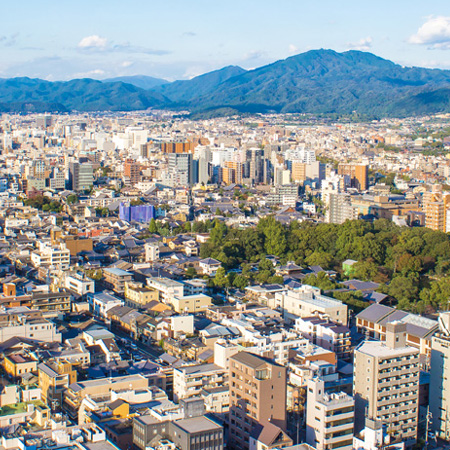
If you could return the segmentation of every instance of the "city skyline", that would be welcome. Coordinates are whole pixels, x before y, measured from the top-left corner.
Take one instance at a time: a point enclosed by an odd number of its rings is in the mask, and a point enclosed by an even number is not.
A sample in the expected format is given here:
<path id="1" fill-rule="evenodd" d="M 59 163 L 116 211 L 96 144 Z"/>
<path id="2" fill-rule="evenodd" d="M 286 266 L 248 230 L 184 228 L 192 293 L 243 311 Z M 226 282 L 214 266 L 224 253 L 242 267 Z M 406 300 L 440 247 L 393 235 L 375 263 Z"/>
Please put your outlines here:
<path id="1" fill-rule="evenodd" d="M 140 74 L 163 78 L 168 80 L 187 79 L 229 65 L 238 65 L 246 69 L 252 69 L 311 49 L 328 48 L 341 52 L 352 49 L 367 51 L 405 66 L 420 66 L 446 69 L 450 67 L 450 7 L 443 0 L 426 3 L 401 1 L 394 4 L 383 1 L 373 5 L 361 5 L 349 0 L 343 7 L 327 1 L 314 5 L 285 0 L 282 5 L 267 1 L 239 3 L 235 1 L 211 4 L 201 1 L 187 4 L 179 1 L 161 4 L 152 4 L 136 1 L 128 2 L 125 9 L 118 1 L 89 3 L 82 0 L 74 6 L 70 1 L 61 5 L 49 0 L 37 3 L 26 1 L 18 5 L 10 4 L 4 14 L 4 20 L 0 38 L 0 77 L 5 78 L 21 76 L 51 80 L 64 80 L 86 77 L 101 79 L 110 77 Z"/>

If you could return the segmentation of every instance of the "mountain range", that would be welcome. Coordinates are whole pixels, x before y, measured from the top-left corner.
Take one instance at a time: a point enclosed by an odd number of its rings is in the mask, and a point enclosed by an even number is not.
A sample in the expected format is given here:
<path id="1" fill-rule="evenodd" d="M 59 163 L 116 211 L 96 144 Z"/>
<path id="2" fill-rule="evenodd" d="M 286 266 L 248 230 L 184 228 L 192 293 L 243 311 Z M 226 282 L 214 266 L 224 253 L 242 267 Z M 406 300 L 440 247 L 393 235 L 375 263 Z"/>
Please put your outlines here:
<path id="1" fill-rule="evenodd" d="M 256 69 L 247 71 L 237 66 L 230 66 L 187 80 L 170 82 L 146 76 L 122 77 L 99 81 L 88 79 L 54 82 L 25 78 L 0 79 L 0 111 L 123 111 L 140 110 L 150 108 L 187 109 L 195 113 L 222 110 L 233 112 L 278 112 L 324 114 L 332 113 L 345 114 L 356 112 L 373 116 L 398 116 L 419 115 L 442 112 L 450 112 L 450 71 L 446 70 L 401 66 L 367 52 L 351 51 L 340 53 L 330 50 L 312 50 Z"/>

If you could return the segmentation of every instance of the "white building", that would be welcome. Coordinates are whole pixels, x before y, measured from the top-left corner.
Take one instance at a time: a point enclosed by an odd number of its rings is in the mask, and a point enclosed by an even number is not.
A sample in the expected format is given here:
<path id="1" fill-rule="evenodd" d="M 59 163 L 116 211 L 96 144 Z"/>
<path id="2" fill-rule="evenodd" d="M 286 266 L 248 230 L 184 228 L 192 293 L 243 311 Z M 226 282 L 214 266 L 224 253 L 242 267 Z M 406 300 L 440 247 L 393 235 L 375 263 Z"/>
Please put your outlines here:
<path id="1" fill-rule="evenodd" d="M 89 295 L 88 300 L 91 309 L 95 316 L 99 316 L 105 318 L 107 317 L 107 313 L 111 308 L 124 305 L 124 301 L 117 297 L 108 293 L 104 292 L 91 295 Z"/>
<path id="2" fill-rule="evenodd" d="M 144 245 L 145 251 L 145 261 L 148 262 L 152 262 L 158 260 L 160 255 L 159 245 L 156 241 L 156 243 L 147 243 Z"/>
<path id="3" fill-rule="evenodd" d="M 197 365 L 174 368 L 173 375 L 173 387 L 174 401 L 179 402 L 180 399 L 190 398 L 200 395 L 202 389 L 221 387 L 226 380 L 228 372 L 221 367 L 214 364 L 204 364 L 200 365 Z"/>
<path id="4" fill-rule="evenodd" d="M 432 429 L 439 437 L 445 440 L 450 440 L 450 391 L 448 387 L 450 376 L 450 312 L 440 313 L 439 322 L 440 332 L 432 337 L 432 344 L 430 370 L 430 388 L 429 395 L 430 411 L 432 415 Z"/>
<path id="5" fill-rule="evenodd" d="M 81 296 L 85 295 L 89 293 L 95 293 L 95 281 L 87 277 L 84 274 L 76 273 L 73 274 L 67 274 L 65 278 L 65 287 Z"/>
<path id="6" fill-rule="evenodd" d="M 236 343 L 228 342 L 222 339 L 218 339 L 214 344 L 214 364 L 223 368 L 228 371 L 230 366 L 229 359 L 235 354 L 239 352 L 239 348 Z"/>
<path id="7" fill-rule="evenodd" d="M 157 278 L 148 278 L 147 283 L 150 287 L 159 291 L 159 297 L 161 301 L 169 305 L 175 297 L 183 297 L 184 293 L 184 284 L 180 282 L 175 281 L 168 278 L 159 277 Z"/>
<path id="8" fill-rule="evenodd" d="M 331 298 L 321 294 L 320 288 L 304 285 L 297 289 L 293 289 L 283 292 L 276 293 L 274 298 L 269 300 L 268 305 L 271 309 L 279 308 L 284 314 L 285 318 L 295 320 L 296 317 L 309 317 L 318 314 L 329 317 L 331 320 L 340 324 L 347 325 L 347 306 L 340 301 Z"/>
<path id="9" fill-rule="evenodd" d="M 370 419 L 366 419 L 366 425 L 365 427 L 358 436 L 354 436 L 353 441 L 353 450 L 381 450 L 387 448 L 394 450 L 404 450 L 405 446 L 404 442 L 396 443 L 390 443 L 390 438 L 380 421 Z"/>
<path id="10" fill-rule="evenodd" d="M 325 383 L 321 378 L 308 379 L 306 431 L 306 442 L 317 450 L 325 450 L 333 448 L 339 448 L 339 450 L 352 450 L 353 446 L 354 404 L 354 399 L 345 393 L 331 393 L 329 394 L 325 392 Z"/>
<path id="11" fill-rule="evenodd" d="M 53 267 L 56 269 L 64 271 L 69 269 L 70 263 L 70 252 L 62 242 L 59 246 L 52 246 L 45 242 L 39 242 L 39 249 L 31 253 L 31 261 L 35 267 Z"/>
<path id="12" fill-rule="evenodd" d="M 169 318 L 170 322 L 170 327 L 175 337 L 181 334 L 194 334 L 194 315 L 184 314 L 182 315 L 172 316 Z"/>

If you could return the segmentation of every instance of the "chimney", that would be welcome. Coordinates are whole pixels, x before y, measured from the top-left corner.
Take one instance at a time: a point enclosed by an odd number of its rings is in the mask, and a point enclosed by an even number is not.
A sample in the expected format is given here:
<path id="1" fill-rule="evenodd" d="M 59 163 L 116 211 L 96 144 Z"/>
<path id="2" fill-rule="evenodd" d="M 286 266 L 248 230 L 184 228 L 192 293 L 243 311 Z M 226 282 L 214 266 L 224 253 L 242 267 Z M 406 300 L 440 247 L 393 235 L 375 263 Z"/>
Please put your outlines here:
<path id="1" fill-rule="evenodd" d="M 394 321 L 386 324 L 386 346 L 392 349 L 401 348 L 406 347 L 406 324 L 398 321 Z"/>

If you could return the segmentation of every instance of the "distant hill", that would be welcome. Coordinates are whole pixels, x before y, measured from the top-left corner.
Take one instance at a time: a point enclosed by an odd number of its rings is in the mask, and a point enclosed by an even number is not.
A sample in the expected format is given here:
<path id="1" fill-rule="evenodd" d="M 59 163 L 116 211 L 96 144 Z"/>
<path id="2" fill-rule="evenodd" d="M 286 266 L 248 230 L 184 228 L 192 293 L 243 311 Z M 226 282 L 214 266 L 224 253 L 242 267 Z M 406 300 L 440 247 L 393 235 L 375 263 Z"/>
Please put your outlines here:
<path id="1" fill-rule="evenodd" d="M 162 79 L 143 75 L 136 75 L 134 76 L 125 76 L 112 78 L 101 80 L 103 82 L 121 82 L 129 84 L 145 90 L 153 89 L 154 88 L 166 84 L 170 83 L 166 80 Z"/>
<path id="2" fill-rule="evenodd" d="M 40 79 L 18 78 L 0 79 L 0 111 L 9 112 L 24 112 L 65 111 L 121 111 L 144 110 L 150 107 L 158 107 L 168 102 L 162 94 L 143 90 L 132 85 L 119 82 L 110 83 L 89 79 L 78 79 L 65 82 L 50 82 Z"/>
<path id="3" fill-rule="evenodd" d="M 418 68 L 406 68 L 367 52 L 351 51 L 340 53 L 330 50 L 314 50 L 228 78 L 204 94 L 198 87 L 198 79 L 183 82 L 183 88 L 189 95 L 180 96 L 179 91 L 171 88 L 175 83 L 165 86 L 161 89 L 168 98 L 183 107 L 189 107 L 195 111 L 201 111 L 227 107 L 244 112 L 266 112 L 339 113 L 347 114 L 356 111 L 360 113 L 384 115 L 410 115 L 444 111 L 450 111 L 448 91 L 450 87 L 450 71 Z"/>
<path id="4" fill-rule="evenodd" d="M 192 100 L 203 96 L 207 96 L 216 92 L 219 86 L 224 82 L 247 72 L 239 66 L 228 66 L 227 67 L 198 76 L 190 80 L 175 81 L 155 89 L 155 91 L 162 93 L 174 103 L 176 104 L 185 105 L 189 104 Z"/>
<path id="5" fill-rule="evenodd" d="M 237 112 L 294 112 L 318 114 L 350 114 L 354 112 L 371 116 L 403 116 L 450 112 L 450 71 L 412 67 L 406 68 L 367 52 L 351 51 L 340 53 L 330 50 L 313 50 L 249 71 L 236 66 L 229 66 L 191 79 L 169 83 L 156 79 L 160 84 L 149 89 L 138 88 L 137 83 L 153 82 L 151 77 L 139 76 L 100 81 L 86 79 L 52 83 L 40 79 L 18 78 L 0 80 L 0 111 L 99 111 L 140 110 L 152 107 L 191 110 L 195 117 L 233 114 Z"/>

